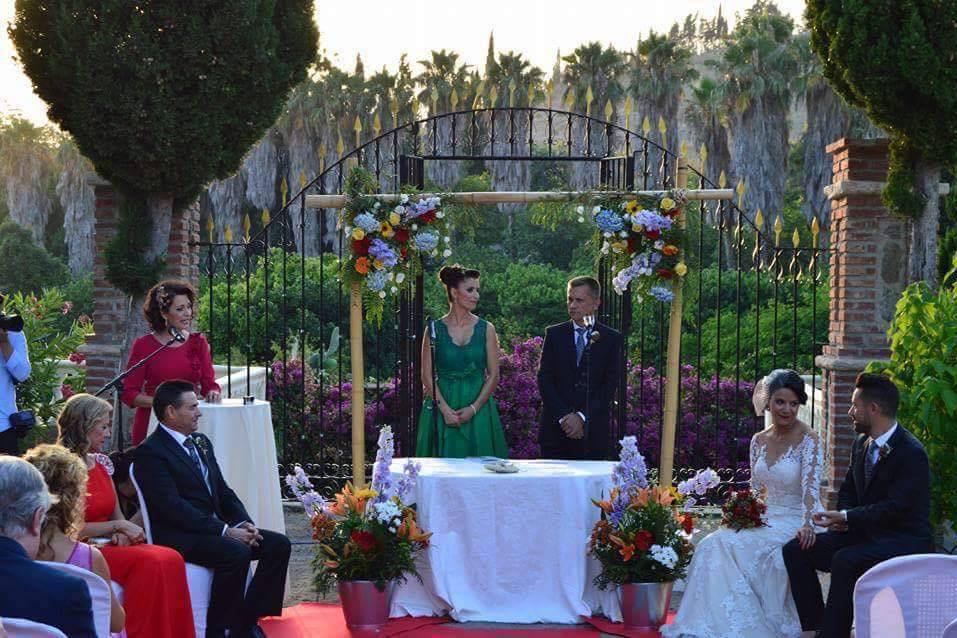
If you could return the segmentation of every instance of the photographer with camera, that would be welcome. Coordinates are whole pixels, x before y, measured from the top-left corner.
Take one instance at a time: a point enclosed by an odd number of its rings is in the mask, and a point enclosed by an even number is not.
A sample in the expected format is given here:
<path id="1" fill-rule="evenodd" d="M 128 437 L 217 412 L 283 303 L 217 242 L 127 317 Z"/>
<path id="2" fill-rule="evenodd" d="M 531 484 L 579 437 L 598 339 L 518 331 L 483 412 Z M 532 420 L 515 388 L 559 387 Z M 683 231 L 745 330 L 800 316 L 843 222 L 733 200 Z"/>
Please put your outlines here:
<path id="1" fill-rule="evenodd" d="M 23 332 L 23 321 L 21 317 L 0 312 L 0 454 L 19 456 L 18 437 L 24 435 L 33 423 L 33 414 L 29 411 L 18 412 L 16 401 L 16 384 L 23 382 L 29 377 L 31 370 L 28 354 L 26 338 Z M 0 295 L 0 308 L 4 298 Z"/>

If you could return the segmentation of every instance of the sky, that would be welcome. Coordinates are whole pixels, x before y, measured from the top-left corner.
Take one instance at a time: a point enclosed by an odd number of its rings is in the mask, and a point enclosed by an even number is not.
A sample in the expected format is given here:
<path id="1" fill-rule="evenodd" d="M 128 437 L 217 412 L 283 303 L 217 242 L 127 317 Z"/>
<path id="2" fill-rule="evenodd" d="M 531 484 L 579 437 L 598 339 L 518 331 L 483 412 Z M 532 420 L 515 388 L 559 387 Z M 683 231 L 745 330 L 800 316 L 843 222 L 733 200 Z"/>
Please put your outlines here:
<path id="1" fill-rule="evenodd" d="M 553 66 L 557 53 L 567 54 L 583 42 L 598 41 L 625 50 L 633 49 L 639 36 L 651 29 L 666 31 L 672 23 L 694 13 L 710 18 L 716 14 L 720 3 L 724 14 L 733 25 L 734 16 L 753 4 L 753 0 L 726 0 L 722 2 L 675 0 L 494 0 L 467 2 L 460 0 L 404 0 L 400 2 L 381 0 L 316 0 L 321 48 L 341 67 L 352 70 L 357 54 L 361 54 L 367 74 L 385 66 L 394 71 L 402 54 L 406 52 L 411 62 L 426 58 L 430 50 L 445 48 L 459 53 L 461 61 L 482 67 L 486 56 L 489 34 L 494 33 L 496 50 L 520 52 L 535 65 L 547 70 Z M 16 112 L 37 123 L 46 123 L 45 104 L 32 93 L 31 84 L 14 58 L 14 49 L 7 35 L 7 27 L 14 15 L 14 0 L 0 0 L 0 113 Z M 800 23 L 804 5 L 803 0 L 777 0 L 778 7 Z"/>

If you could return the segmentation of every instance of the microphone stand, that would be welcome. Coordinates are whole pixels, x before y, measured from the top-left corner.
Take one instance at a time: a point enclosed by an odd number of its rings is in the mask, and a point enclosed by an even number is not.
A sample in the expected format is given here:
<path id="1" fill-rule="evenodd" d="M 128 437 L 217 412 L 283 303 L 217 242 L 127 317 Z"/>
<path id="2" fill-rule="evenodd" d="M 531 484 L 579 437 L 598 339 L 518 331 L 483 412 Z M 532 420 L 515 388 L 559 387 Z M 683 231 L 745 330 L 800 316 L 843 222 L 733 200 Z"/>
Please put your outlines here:
<path id="1" fill-rule="evenodd" d="M 589 315 L 585 320 L 587 330 L 585 334 L 585 346 L 583 355 L 585 360 L 585 396 L 586 400 L 584 412 L 585 415 L 583 431 L 583 435 L 585 439 L 585 445 L 587 450 L 587 442 L 588 430 L 590 426 L 590 362 L 591 338 L 594 332 L 595 322 L 594 316 Z"/>
<path id="2" fill-rule="evenodd" d="M 126 370 L 120 373 L 97 391 L 93 396 L 100 396 L 110 390 L 114 390 L 114 396 L 117 407 L 117 450 L 122 452 L 123 446 L 123 414 L 122 401 L 120 397 L 124 389 L 123 381 L 134 371 L 138 369 L 144 365 L 155 356 L 175 343 L 182 340 L 180 334 L 171 338 L 159 348 Z"/>
<path id="3" fill-rule="evenodd" d="M 437 385 L 437 373 L 435 365 L 435 350 L 436 346 L 435 342 L 436 338 L 434 318 L 427 319 L 429 331 L 431 383 L 432 389 L 432 400 L 433 434 L 437 456 L 442 458 L 442 451 L 439 437 L 438 420 Z"/>

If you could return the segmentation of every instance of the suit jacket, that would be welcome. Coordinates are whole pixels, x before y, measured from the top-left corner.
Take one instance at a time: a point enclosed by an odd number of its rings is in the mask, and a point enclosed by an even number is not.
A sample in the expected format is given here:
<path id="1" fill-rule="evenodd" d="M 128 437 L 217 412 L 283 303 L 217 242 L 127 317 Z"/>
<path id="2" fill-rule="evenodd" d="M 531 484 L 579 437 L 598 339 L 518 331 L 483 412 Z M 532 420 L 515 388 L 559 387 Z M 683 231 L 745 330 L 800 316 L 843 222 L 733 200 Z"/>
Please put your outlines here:
<path id="1" fill-rule="evenodd" d="M 876 462 L 869 484 L 864 477 L 864 460 L 867 436 L 862 434 L 854 441 L 850 466 L 838 495 L 838 509 L 847 511 L 849 529 L 863 534 L 873 541 L 887 541 L 925 543 L 932 547 L 932 531 L 929 519 L 930 501 L 930 474 L 928 457 L 921 443 L 899 423 L 897 429 L 888 441 L 889 452 Z"/>
<path id="2" fill-rule="evenodd" d="M 71 638 L 96 638 L 90 594 L 86 583 L 78 577 L 64 573 L 32 560 L 20 543 L 8 537 L 0 536 L 0 581 L 3 585 L 4 592 L 0 599 L 0 617 L 21 618 L 56 627 Z"/>
<path id="3" fill-rule="evenodd" d="M 537 377 L 539 390 L 543 401 L 539 435 L 540 443 L 545 444 L 566 438 L 557 421 L 569 413 L 579 411 L 586 415 L 589 445 L 606 445 L 611 402 L 617 388 L 620 372 L 621 332 L 597 321 L 594 328 L 599 338 L 589 345 L 580 362 L 576 364 L 576 355 L 573 322 L 568 321 L 547 328 Z"/>
<path id="4" fill-rule="evenodd" d="M 225 482 L 215 456 L 211 442 L 205 435 L 197 433 L 191 435 L 196 443 L 197 450 L 208 470 L 209 480 L 212 489 L 208 489 L 201 472 L 184 449 L 163 428 L 159 427 L 137 449 L 135 455 L 135 476 L 147 506 L 154 543 L 172 547 L 184 554 L 192 547 L 199 535 L 222 535 L 225 525 L 233 526 L 244 521 L 253 522 L 239 498 Z"/>

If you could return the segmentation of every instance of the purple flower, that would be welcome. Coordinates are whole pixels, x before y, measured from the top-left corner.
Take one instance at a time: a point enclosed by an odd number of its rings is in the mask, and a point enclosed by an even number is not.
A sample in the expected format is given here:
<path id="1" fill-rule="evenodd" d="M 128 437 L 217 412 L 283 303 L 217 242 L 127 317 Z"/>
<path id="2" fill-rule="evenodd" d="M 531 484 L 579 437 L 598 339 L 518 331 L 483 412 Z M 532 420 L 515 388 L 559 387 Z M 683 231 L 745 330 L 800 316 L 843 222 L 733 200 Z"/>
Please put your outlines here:
<path id="1" fill-rule="evenodd" d="M 395 253 L 385 242 L 377 238 L 372 240 L 369 249 L 369 255 L 374 259 L 382 262 L 383 267 L 388 268 L 394 267 L 397 263 L 397 258 Z"/>

